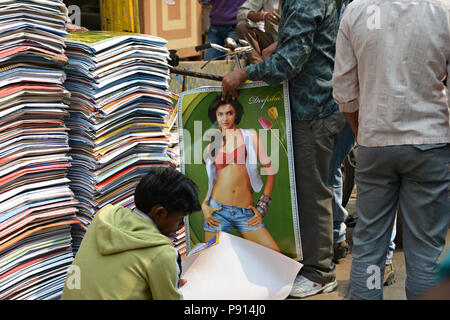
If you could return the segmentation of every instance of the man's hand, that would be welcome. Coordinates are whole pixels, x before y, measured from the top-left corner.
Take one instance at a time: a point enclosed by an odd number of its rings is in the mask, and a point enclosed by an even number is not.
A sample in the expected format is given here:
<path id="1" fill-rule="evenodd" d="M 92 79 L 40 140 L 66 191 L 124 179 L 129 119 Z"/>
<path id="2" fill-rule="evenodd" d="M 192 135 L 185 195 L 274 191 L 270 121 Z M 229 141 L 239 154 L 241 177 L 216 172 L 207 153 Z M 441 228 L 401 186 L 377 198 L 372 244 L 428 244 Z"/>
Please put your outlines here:
<path id="1" fill-rule="evenodd" d="M 280 16 L 278 12 L 277 11 L 273 11 L 271 12 L 265 13 L 264 20 L 265 23 L 269 23 L 273 25 L 278 25 L 278 24 L 280 20 Z"/>
<path id="2" fill-rule="evenodd" d="M 187 280 L 185 279 L 180 279 L 179 282 L 179 287 L 180 287 L 184 286 L 187 282 Z"/>
<path id="3" fill-rule="evenodd" d="M 83 32 L 90 31 L 86 28 L 81 26 L 74 25 L 76 24 L 66 23 L 66 31 L 69 32 Z"/>
<path id="4" fill-rule="evenodd" d="M 274 53 L 276 52 L 277 46 L 277 42 L 275 42 L 273 43 L 264 49 L 262 51 L 262 57 L 263 59 L 267 59 L 269 57 Z"/>
<path id="5" fill-rule="evenodd" d="M 238 69 L 224 76 L 222 82 L 223 91 L 222 94 L 222 100 L 224 100 L 229 92 L 233 99 L 237 99 L 237 91 L 236 89 L 239 85 L 247 80 L 245 69 Z"/>

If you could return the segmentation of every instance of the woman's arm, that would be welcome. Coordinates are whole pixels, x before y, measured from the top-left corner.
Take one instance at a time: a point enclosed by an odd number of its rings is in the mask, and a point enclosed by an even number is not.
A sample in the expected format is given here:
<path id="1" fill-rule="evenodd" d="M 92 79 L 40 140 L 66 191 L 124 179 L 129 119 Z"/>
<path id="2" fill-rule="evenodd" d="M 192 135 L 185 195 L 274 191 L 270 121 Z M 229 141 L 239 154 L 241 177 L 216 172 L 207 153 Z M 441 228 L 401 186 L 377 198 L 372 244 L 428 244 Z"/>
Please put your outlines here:
<path id="1" fill-rule="evenodd" d="M 271 199 L 270 197 L 274 186 L 275 180 L 275 173 L 273 169 L 270 157 L 266 153 L 264 146 L 256 131 L 254 130 L 250 130 L 250 133 L 253 144 L 257 147 L 257 156 L 265 175 L 266 175 L 266 180 L 263 191 L 263 194 L 258 202 L 257 206 L 250 206 L 255 215 L 248 220 L 248 226 L 256 226 L 261 224 L 264 215 L 267 210 L 270 203 Z"/>
<path id="2" fill-rule="evenodd" d="M 275 181 L 275 175 L 273 174 L 268 174 L 266 178 L 266 180 L 263 191 L 263 194 L 270 196 L 272 192 Z"/>
<path id="3" fill-rule="evenodd" d="M 266 150 L 263 143 L 258 134 L 255 130 L 251 130 L 250 132 L 253 143 L 256 147 L 258 160 L 260 163 L 263 171 L 266 176 L 266 182 L 263 190 L 263 194 L 270 196 L 275 182 L 275 174 L 274 169 L 272 165 L 271 158 L 267 154 Z"/>

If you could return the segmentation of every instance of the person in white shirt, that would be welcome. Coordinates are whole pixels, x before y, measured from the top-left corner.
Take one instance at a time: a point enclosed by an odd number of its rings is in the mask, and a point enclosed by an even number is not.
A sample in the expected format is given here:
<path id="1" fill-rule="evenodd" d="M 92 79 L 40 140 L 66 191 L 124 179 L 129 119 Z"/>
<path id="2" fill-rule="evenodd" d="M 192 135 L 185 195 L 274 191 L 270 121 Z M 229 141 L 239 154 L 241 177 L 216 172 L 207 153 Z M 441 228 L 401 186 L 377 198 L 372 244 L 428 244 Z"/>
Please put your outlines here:
<path id="1" fill-rule="evenodd" d="M 333 95 L 352 128 L 359 146 L 356 173 L 358 221 L 353 236 L 353 258 L 348 295 L 349 299 L 379 299 L 383 298 L 382 285 L 385 258 L 397 209 L 403 213 L 403 244 L 406 262 L 406 295 L 408 299 L 416 299 L 432 286 L 440 255 L 444 247 L 450 216 L 448 193 L 450 182 L 449 162 L 450 156 L 449 96 L 443 81 L 450 75 L 450 4 L 448 0 L 399 1 L 375 0 L 352 1 L 345 11 L 341 22 L 336 45 L 335 67 L 333 77 Z"/>

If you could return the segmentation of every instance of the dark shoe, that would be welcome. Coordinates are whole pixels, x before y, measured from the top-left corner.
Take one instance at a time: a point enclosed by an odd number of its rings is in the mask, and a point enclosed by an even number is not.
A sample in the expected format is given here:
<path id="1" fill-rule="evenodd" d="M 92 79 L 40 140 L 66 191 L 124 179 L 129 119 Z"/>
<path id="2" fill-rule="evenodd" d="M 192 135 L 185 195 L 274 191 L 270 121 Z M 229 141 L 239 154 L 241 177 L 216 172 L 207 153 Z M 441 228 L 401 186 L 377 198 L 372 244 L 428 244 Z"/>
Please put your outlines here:
<path id="1" fill-rule="evenodd" d="M 383 284 L 384 286 L 388 286 L 394 283 L 395 283 L 396 279 L 395 278 L 395 271 L 392 264 L 389 264 L 385 266 L 384 279 Z"/>
<path id="2" fill-rule="evenodd" d="M 355 227 L 358 217 L 354 217 L 351 215 L 349 215 L 345 221 L 344 223 L 345 223 L 347 228 L 350 228 Z"/>
<path id="3" fill-rule="evenodd" d="M 337 243 L 336 242 L 333 246 L 334 252 L 333 261 L 334 263 L 338 263 L 339 259 L 342 259 L 346 257 L 349 251 L 349 247 L 346 241 L 344 239 L 344 241 Z"/>

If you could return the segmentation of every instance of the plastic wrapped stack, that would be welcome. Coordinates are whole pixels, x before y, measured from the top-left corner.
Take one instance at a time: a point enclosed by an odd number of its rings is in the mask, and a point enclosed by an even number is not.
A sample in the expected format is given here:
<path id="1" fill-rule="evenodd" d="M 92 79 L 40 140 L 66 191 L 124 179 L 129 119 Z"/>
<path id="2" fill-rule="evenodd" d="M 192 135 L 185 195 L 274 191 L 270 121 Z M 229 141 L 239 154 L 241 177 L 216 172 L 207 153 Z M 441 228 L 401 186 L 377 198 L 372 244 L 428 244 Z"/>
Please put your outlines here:
<path id="1" fill-rule="evenodd" d="M 73 228 L 74 246 L 76 250 L 95 213 L 106 204 L 114 204 L 126 207 L 134 208 L 134 190 L 140 180 L 152 166 L 170 166 L 173 161 L 167 151 L 169 145 L 168 130 L 169 119 L 173 113 L 172 101 L 168 83 L 169 78 L 168 51 L 166 47 L 166 40 L 152 36 L 124 33 L 92 31 L 72 34 L 66 41 L 69 62 L 66 70 L 67 76 L 65 86 L 71 93 L 69 116 L 66 122 L 70 129 L 70 140 L 72 163 L 69 174 L 72 189 L 80 203 L 78 217 L 82 228 Z"/>
<path id="2" fill-rule="evenodd" d="M 62 292 L 67 269 L 73 260 L 71 226 L 76 223 L 76 201 L 70 188 L 67 173 L 70 163 L 68 137 L 68 130 L 63 120 L 68 114 L 68 106 L 64 102 L 70 95 L 63 85 L 65 77 L 64 67 L 68 60 L 64 52 L 65 24 L 67 17 L 67 9 L 61 0 L 1 0 L 0 5 L 0 299 L 57 299 Z"/>

